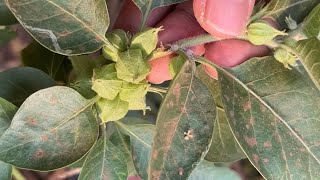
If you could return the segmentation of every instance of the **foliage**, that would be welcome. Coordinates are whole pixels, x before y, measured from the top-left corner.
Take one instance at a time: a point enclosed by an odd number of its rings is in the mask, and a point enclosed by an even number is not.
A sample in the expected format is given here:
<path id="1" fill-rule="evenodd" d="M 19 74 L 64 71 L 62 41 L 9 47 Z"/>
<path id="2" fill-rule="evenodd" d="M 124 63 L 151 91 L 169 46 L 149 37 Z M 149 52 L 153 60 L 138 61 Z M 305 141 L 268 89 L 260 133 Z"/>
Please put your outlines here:
<path id="1" fill-rule="evenodd" d="M 259 11 L 248 26 L 245 38 L 254 44 L 267 45 L 272 49 L 274 55 L 258 58 L 253 58 L 235 68 L 223 68 L 211 63 L 204 58 L 196 56 L 186 49 L 187 44 L 200 43 L 203 37 L 181 40 L 172 50 L 179 55 L 173 58 L 168 67 L 172 80 L 169 87 L 162 88 L 156 87 L 146 80 L 151 68 L 148 61 L 155 57 L 157 52 L 158 34 L 163 28 L 145 28 L 145 22 L 151 11 L 156 8 L 182 2 L 185 0 L 133 0 L 142 13 L 141 31 L 135 34 L 131 34 L 119 29 L 107 31 L 110 23 L 106 0 L 68 1 L 38 0 L 0 0 L 0 10 L 10 22 L 0 20 L 0 25 L 8 25 L 18 21 L 36 40 L 21 52 L 24 66 L 0 72 L 0 179 L 11 179 L 12 166 L 40 171 L 50 171 L 68 166 L 81 166 L 82 170 L 79 179 L 126 179 L 131 175 L 138 175 L 145 180 L 170 179 L 239 179 L 241 178 L 227 167 L 219 167 L 216 163 L 230 163 L 247 157 L 265 179 L 317 179 L 320 175 L 320 79 L 319 0 L 273 0 Z M 135 110 L 143 111 L 144 116 L 149 109 L 147 105 L 146 96 L 148 92 L 155 92 L 164 97 L 159 112 L 150 111 L 158 114 L 155 125 L 141 119 L 128 118 L 128 112 Z M 7 42 L 15 36 L 7 26 L 0 26 L 0 45 Z M 215 80 L 205 73 L 203 65 L 218 69 L 219 79 Z M 267 16 L 279 24 L 280 31 L 263 21 Z M 101 49 L 102 55 L 96 58 L 87 55 Z"/>

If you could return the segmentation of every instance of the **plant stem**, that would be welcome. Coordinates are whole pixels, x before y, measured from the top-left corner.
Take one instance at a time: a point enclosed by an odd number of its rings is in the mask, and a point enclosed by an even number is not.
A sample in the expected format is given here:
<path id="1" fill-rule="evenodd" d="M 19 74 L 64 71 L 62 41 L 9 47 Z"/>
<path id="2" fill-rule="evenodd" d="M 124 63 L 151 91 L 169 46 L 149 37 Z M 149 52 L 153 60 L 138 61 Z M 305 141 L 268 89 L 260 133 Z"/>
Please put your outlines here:
<path id="1" fill-rule="evenodd" d="M 19 170 L 17 168 L 13 167 L 12 168 L 12 176 L 17 180 L 26 180 Z"/>
<path id="2" fill-rule="evenodd" d="M 149 92 L 162 93 L 167 93 L 167 89 L 160 87 L 158 87 L 150 86 L 148 89 Z"/>
<path id="3" fill-rule="evenodd" d="M 209 34 L 203 34 L 205 35 L 200 35 L 195 37 L 189 38 L 184 39 L 179 41 L 174 44 L 174 45 L 178 45 L 181 48 L 185 48 L 194 46 L 207 43 L 213 42 L 218 40 L 218 39 Z"/>
<path id="4" fill-rule="evenodd" d="M 178 41 L 170 46 L 175 52 L 177 49 L 181 49 L 195 46 L 199 45 L 213 42 L 218 41 L 229 39 L 247 40 L 246 36 L 244 35 L 236 37 L 228 38 L 222 38 L 220 39 L 215 37 L 210 34 L 203 34 L 205 35 L 201 35 L 194 37 L 190 38 L 186 38 L 182 40 Z"/>

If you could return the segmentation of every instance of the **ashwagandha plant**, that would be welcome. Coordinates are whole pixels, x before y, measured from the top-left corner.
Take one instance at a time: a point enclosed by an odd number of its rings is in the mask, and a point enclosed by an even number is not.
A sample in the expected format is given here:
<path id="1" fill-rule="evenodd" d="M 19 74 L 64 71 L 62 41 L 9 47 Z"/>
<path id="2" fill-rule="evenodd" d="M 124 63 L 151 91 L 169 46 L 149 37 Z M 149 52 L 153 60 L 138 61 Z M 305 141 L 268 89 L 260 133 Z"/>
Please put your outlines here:
<path id="1" fill-rule="evenodd" d="M 12 167 L 43 171 L 49 171 L 68 166 L 82 167 L 79 180 L 102 179 L 126 179 L 131 175 L 138 175 L 143 179 L 187 179 L 191 180 L 210 179 L 240 179 L 236 174 L 223 167 L 217 167 L 215 163 L 228 163 L 247 157 L 265 179 L 320 179 L 320 9 L 319 0 L 273 0 L 265 6 L 256 9 L 247 28 L 246 35 L 238 38 L 247 40 L 256 45 L 267 45 L 274 51 L 273 55 L 260 58 L 253 58 L 234 68 L 223 68 L 202 57 L 194 55 L 187 47 L 219 40 L 210 35 L 206 35 L 185 39 L 157 50 L 158 33 L 163 28 L 145 28 L 145 21 L 152 10 L 158 7 L 182 2 L 184 0 L 133 0 L 143 14 L 140 33 L 131 34 L 120 29 L 106 33 L 110 22 L 107 9 L 108 1 L 102 0 L 6 0 L 0 1 L 1 23 L 5 25 L 15 20 L 10 14 L 9 8 L 19 22 L 36 40 L 21 53 L 25 67 L 13 68 L 0 73 L 0 180 L 11 179 Z M 169 87 L 157 87 L 149 83 L 146 79 L 151 70 L 148 61 L 160 57 L 169 51 L 173 51 L 178 54 L 169 65 L 170 75 L 174 77 Z M 154 110 L 146 105 L 146 96 L 148 92 L 157 93 L 164 97 L 157 115 L 156 125 L 145 120 L 126 116 L 129 111 L 138 110 L 147 115 Z M 218 70 L 218 80 L 210 78 L 203 69 L 203 65 Z M 1 25 L 0 32 L 6 38 L 1 39 L 0 43 L 9 40 L 13 33 Z M 279 24 L 280 31 L 271 26 L 263 20 L 264 16 L 270 18 Z M 102 56 L 94 59 L 87 55 L 102 48 Z"/>

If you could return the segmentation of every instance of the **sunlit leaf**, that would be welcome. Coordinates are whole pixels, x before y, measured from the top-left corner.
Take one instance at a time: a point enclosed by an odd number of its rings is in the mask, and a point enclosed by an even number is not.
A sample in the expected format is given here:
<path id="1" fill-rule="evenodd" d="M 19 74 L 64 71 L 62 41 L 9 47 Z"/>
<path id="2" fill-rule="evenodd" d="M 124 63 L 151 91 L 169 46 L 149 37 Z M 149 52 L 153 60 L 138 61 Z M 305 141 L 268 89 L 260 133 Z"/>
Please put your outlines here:
<path id="1" fill-rule="evenodd" d="M 78 93 L 72 89 L 67 87 L 58 86 L 38 91 L 32 95 L 23 103 L 18 111 L 15 115 L 9 128 L 0 138 L 0 160 L 18 167 L 23 168 L 45 171 L 60 168 L 70 164 L 78 160 L 88 152 L 95 142 L 98 134 L 98 126 L 91 108 L 96 99 L 87 100 Z"/>
<path id="2" fill-rule="evenodd" d="M 320 4 L 318 4 L 311 12 L 308 16 L 304 21 L 303 24 L 303 31 L 307 37 L 318 37 L 316 38 L 320 39 Z"/>
<path id="3" fill-rule="evenodd" d="M 194 168 L 196 163 L 201 160 L 206 153 L 212 139 L 213 129 L 213 125 L 216 115 L 216 107 L 210 91 L 193 73 L 193 69 L 190 62 L 187 62 L 184 66 L 171 85 L 159 111 L 157 119 L 156 132 L 152 148 L 149 172 L 149 179 L 186 179 Z"/>
<path id="4" fill-rule="evenodd" d="M 320 177 L 320 147 L 319 149 L 320 125 L 319 121 L 320 115 L 320 93 L 316 86 L 300 72 L 295 69 L 290 70 L 285 68 L 272 57 L 266 57 L 262 58 L 254 58 L 242 64 L 227 71 L 220 69 L 219 76 L 219 80 L 221 84 L 223 103 L 232 130 L 241 146 L 252 163 L 261 173 L 267 179 L 311 179 Z"/>
<path id="5" fill-rule="evenodd" d="M 214 125 L 213 136 L 210 148 L 208 152 L 205 157 L 206 160 L 213 162 L 232 162 L 240 159 L 247 158 L 238 144 L 231 130 L 226 116 L 223 107 L 219 82 L 208 75 L 204 69 L 204 66 L 201 65 L 197 67 L 196 76 L 208 87 L 213 96 L 217 106 L 217 114 L 215 122 L 214 120 Z"/>
<path id="6" fill-rule="evenodd" d="M 44 46 L 53 51 L 65 55 L 75 55 L 93 52 L 99 49 L 104 45 L 110 45 L 110 42 L 105 38 L 105 34 L 109 25 L 109 19 L 105 0 L 89 0 L 83 1 L 73 0 L 65 1 L 43 0 L 33 1 L 35 0 L 4 0 L 19 21 L 30 34 L 39 42 Z"/>
<path id="7" fill-rule="evenodd" d="M 319 60 L 320 54 L 320 40 L 315 37 L 308 39 L 300 41 L 296 43 L 295 43 L 293 48 L 297 51 L 299 58 L 299 59 L 310 78 L 316 86 L 320 92 L 320 58 Z"/>
<path id="8" fill-rule="evenodd" d="M 85 161 L 80 174 L 79 180 L 102 180 L 106 179 L 119 180 L 126 180 L 128 175 L 127 168 L 126 159 L 124 155 L 119 150 L 116 146 L 104 136 L 100 139 L 99 139 L 92 149 L 90 151 Z"/>
<path id="9" fill-rule="evenodd" d="M 97 103 L 98 110 L 99 114 L 100 119 L 101 117 L 102 122 L 115 121 L 120 119 L 124 117 L 127 113 L 129 109 L 129 105 L 128 102 L 121 100 L 118 95 L 117 97 L 112 100 L 102 99 L 100 99 Z"/>
<path id="10" fill-rule="evenodd" d="M 140 176 L 144 179 L 148 179 L 148 167 L 150 158 L 151 146 L 151 145 L 155 131 L 155 126 L 150 124 L 141 124 L 129 125 L 122 123 L 117 122 L 117 124 L 122 130 L 123 131 L 130 137 L 130 143 L 132 151 L 133 161 L 137 171 Z"/>
<path id="11" fill-rule="evenodd" d="M 288 25 L 285 21 L 286 17 L 289 17 L 298 23 L 302 22 L 304 19 L 319 2 L 319 0 L 271 0 L 267 9 L 267 17 L 270 17 L 278 23 L 280 27 L 280 29 L 283 29 L 288 28 Z"/>

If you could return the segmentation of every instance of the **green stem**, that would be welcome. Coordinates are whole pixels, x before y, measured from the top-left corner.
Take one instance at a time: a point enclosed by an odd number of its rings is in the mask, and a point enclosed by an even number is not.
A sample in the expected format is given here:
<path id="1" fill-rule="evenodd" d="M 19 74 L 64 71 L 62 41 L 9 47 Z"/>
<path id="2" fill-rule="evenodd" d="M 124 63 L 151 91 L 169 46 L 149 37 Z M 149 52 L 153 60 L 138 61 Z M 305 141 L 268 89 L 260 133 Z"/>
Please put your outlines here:
<path id="1" fill-rule="evenodd" d="M 19 170 L 17 168 L 13 167 L 12 168 L 12 176 L 17 180 L 26 180 Z"/>
<path id="2" fill-rule="evenodd" d="M 150 92 L 163 93 L 167 93 L 167 89 L 160 87 L 151 86 L 149 87 L 148 88 L 149 93 Z"/>
<path id="3" fill-rule="evenodd" d="M 174 44 L 174 45 L 178 45 L 181 48 L 185 48 L 194 46 L 207 43 L 213 42 L 218 40 L 218 39 L 209 34 L 203 34 L 205 35 L 200 35 L 195 37 L 189 38 L 184 39 L 179 41 Z"/>
<path id="4" fill-rule="evenodd" d="M 174 52 L 175 51 L 178 49 L 181 49 L 195 46 L 199 45 L 213 42 L 218 41 L 229 39 L 247 40 L 246 36 L 244 35 L 236 37 L 228 38 L 222 38 L 220 39 L 213 36 L 209 34 L 203 34 L 205 35 L 201 35 L 194 37 L 190 38 L 186 38 L 175 43 L 171 45 L 171 46 Z"/>

